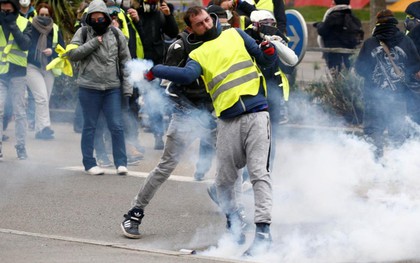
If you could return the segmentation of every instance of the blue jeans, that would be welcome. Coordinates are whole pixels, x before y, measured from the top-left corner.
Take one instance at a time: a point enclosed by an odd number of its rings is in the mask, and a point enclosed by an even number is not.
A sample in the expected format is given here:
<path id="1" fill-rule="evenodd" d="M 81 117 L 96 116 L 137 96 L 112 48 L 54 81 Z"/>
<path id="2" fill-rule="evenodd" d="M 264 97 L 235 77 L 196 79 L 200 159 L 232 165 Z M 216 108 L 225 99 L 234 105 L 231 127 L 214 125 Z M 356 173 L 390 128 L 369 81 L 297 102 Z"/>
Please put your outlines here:
<path id="1" fill-rule="evenodd" d="M 79 87 L 79 99 L 82 109 L 84 121 L 81 142 L 81 147 L 83 158 L 83 164 L 86 171 L 97 165 L 96 160 L 93 155 L 94 147 L 94 140 L 96 128 L 100 113 L 103 112 L 106 121 L 111 134 L 113 156 L 115 167 L 123 166 L 127 166 L 127 160 L 123 126 L 122 122 L 121 101 L 121 89 L 117 88 L 103 91 Z"/>

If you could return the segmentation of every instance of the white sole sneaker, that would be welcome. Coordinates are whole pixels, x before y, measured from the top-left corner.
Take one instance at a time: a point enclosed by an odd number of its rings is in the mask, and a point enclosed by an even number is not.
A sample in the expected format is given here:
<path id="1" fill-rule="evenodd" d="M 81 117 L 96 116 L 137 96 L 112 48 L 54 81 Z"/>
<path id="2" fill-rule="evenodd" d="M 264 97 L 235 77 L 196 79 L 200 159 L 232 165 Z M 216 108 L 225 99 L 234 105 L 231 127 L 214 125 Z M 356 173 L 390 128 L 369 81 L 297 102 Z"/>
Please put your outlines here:
<path id="1" fill-rule="evenodd" d="M 127 175 L 128 173 L 128 169 L 124 166 L 119 166 L 117 169 L 117 174 L 120 175 Z"/>
<path id="2" fill-rule="evenodd" d="M 90 169 L 85 171 L 87 174 L 94 175 L 102 175 L 104 174 L 104 170 L 98 166 L 95 166 L 91 168 Z"/>

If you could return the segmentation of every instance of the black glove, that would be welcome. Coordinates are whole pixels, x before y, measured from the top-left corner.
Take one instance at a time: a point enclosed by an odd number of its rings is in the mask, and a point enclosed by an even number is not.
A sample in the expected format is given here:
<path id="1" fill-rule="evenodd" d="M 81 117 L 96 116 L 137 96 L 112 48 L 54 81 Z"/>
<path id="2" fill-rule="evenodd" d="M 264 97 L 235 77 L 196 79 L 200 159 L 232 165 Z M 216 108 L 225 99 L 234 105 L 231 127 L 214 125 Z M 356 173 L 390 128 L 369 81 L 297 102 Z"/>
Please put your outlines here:
<path id="1" fill-rule="evenodd" d="M 317 28 L 318 26 L 321 22 L 315 22 L 314 24 L 313 22 L 313 27 Z"/>
<path id="2" fill-rule="evenodd" d="M 121 102 L 122 110 L 124 111 L 128 111 L 129 109 L 129 101 L 131 96 L 127 94 L 123 96 L 122 99 L 122 104 Z"/>

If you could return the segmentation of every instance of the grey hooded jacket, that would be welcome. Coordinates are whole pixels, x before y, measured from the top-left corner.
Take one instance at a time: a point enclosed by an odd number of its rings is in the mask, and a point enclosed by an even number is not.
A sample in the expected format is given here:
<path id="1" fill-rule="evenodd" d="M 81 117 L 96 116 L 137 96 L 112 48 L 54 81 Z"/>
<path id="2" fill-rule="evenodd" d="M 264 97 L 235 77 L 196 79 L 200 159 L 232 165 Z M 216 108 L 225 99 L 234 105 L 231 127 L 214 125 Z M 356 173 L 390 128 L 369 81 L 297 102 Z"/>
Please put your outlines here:
<path id="1" fill-rule="evenodd" d="M 77 83 L 81 87 L 99 90 L 105 90 L 120 87 L 122 87 L 122 93 L 126 96 L 130 96 L 133 90 L 132 86 L 128 81 L 128 72 L 124 70 L 124 66 L 131 58 L 125 36 L 118 28 L 118 41 L 109 26 L 103 37 L 101 44 L 95 32 L 89 24 L 91 14 L 95 12 L 100 12 L 104 14 L 108 23 L 111 24 L 111 17 L 109 16 L 107 8 L 103 0 L 95 0 L 90 3 L 88 13 L 86 17 L 87 25 L 87 32 L 85 40 L 82 31 L 84 30 L 81 28 L 76 32 L 70 43 L 78 46 L 77 48 L 70 50 L 67 54 L 70 60 L 76 62 L 80 62 Z M 120 72 L 122 75 L 122 85 L 120 79 Z"/>

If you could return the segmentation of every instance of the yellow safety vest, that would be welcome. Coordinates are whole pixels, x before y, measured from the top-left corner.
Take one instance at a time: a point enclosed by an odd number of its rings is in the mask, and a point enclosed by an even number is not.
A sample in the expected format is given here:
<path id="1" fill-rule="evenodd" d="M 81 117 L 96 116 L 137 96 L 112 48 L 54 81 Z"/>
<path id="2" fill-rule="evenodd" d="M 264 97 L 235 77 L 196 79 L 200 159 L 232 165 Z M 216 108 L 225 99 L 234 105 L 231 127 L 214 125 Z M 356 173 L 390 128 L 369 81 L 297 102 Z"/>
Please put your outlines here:
<path id="1" fill-rule="evenodd" d="M 260 0 L 260 2 L 259 0 L 257 4 L 256 2 L 256 8 L 259 10 L 266 10 L 272 12 L 274 11 L 274 5 L 272 1 L 273 0 Z"/>
<path id="2" fill-rule="evenodd" d="M 28 51 L 22 51 L 15 42 L 14 39 L 13 34 L 9 33 L 9 40 L 7 41 L 2 27 L 0 27 L 0 74 L 6 74 L 9 70 L 9 64 L 12 63 L 19 66 L 26 67 L 27 65 L 27 61 Z M 26 28 L 29 22 L 28 19 L 18 15 L 16 22 L 19 30 L 23 32 Z"/>
<path id="3" fill-rule="evenodd" d="M 144 57 L 144 52 L 143 45 L 141 40 L 140 35 L 136 28 L 133 24 L 130 17 L 127 18 L 130 20 L 130 25 L 134 30 L 136 33 L 136 55 L 138 59 L 143 59 Z"/>
<path id="4" fill-rule="evenodd" d="M 54 51 L 57 46 L 58 42 L 58 35 L 59 27 L 54 22 L 53 27 L 53 35 L 52 48 Z M 54 76 L 57 77 L 61 75 L 62 74 L 62 70 L 60 69 L 54 68 L 51 70 Z"/>
<path id="5" fill-rule="evenodd" d="M 265 96 L 267 93 L 265 81 L 259 69 L 256 65 L 247 51 L 244 47 L 244 40 L 236 30 L 232 28 L 222 32 L 220 36 L 213 40 L 205 42 L 198 48 L 192 51 L 189 56 L 201 65 L 203 73 L 202 77 L 204 81 L 207 91 L 211 96 L 217 118 L 225 110 L 231 107 L 244 95 L 257 95 L 262 80 L 265 91 Z M 229 48 L 220 48 L 225 46 L 230 43 L 235 43 L 235 45 L 229 45 Z"/>

